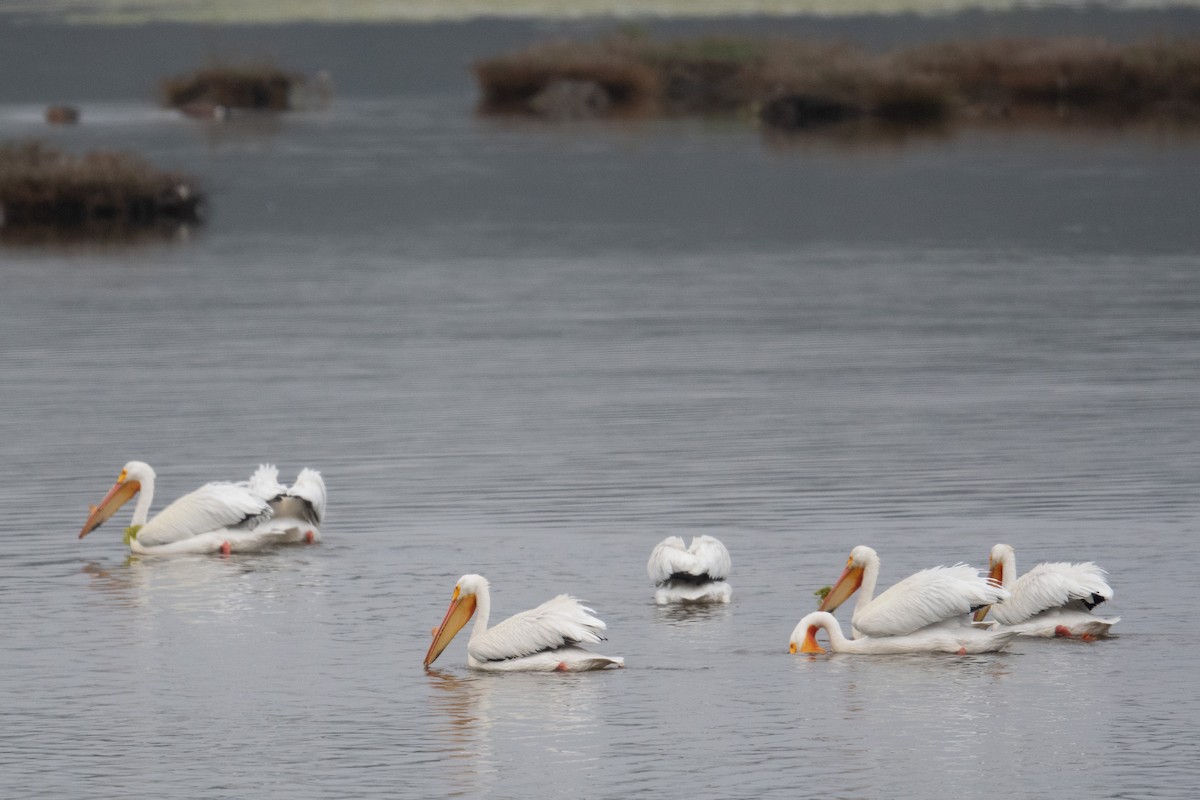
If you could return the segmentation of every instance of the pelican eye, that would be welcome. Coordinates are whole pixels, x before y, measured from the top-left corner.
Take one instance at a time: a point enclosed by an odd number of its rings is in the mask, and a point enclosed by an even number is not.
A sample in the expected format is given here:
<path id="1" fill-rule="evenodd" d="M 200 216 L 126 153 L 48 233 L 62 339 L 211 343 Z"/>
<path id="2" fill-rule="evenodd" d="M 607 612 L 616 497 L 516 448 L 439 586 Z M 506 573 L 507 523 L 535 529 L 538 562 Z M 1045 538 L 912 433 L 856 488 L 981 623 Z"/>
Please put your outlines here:
<path id="1" fill-rule="evenodd" d="M 124 469 L 122 469 L 117 480 L 118 483 L 124 483 L 127 479 L 127 471 Z"/>
<path id="2" fill-rule="evenodd" d="M 456 585 L 452 595 L 452 602 L 458 599 L 460 595 L 460 586 Z"/>

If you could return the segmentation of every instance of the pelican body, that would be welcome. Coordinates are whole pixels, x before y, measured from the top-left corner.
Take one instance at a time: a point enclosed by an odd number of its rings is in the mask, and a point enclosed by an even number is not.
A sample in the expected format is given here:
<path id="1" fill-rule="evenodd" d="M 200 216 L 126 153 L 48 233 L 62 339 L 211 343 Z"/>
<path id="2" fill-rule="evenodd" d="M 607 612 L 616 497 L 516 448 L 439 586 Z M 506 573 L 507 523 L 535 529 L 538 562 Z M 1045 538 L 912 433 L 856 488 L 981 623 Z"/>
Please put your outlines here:
<path id="1" fill-rule="evenodd" d="M 703 535 L 692 539 L 690 546 L 685 549 L 683 539 L 676 536 L 669 537 L 654 547 L 647 564 L 647 574 L 656 585 L 655 601 L 659 606 L 674 603 L 729 603 L 733 590 L 726 580 L 731 568 L 731 558 L 725 546 L 713 536 Z"/>
<path id="2" fill-rule="evenodd" d="M 830 641 L 830 649 L 836 653 L 871 655 L 884 655 L 938 652 L 960 654 L 993 652 L 1004 649 L 1016 635 L 1016 632 L 981 629 L 967 625 L 926 627 L 909 634 L 849 639 L 845 637 L 835 617 L 828 612 L 815 611 L 802 618 L 792 633 L 790 644 L 790 653 L 823 653 L 824 649 L 815 641 L 819 628 L 825 628 Z"/>
<path id="3" fill-rule="evenodd" d="M 80 540 L 104 523 L 125 503 L 138 495 L 130 526 L 126 531 L 126 541 L 133 553 L 147 555 L 248 552 L 293 541 L 315 541 L 320 537 L 316 525 L 294 516 L 276 516 L 276 508 L 288 508 L 288 514 L 298 513 L 284 501 L 309 504 L 308 518 L 320 520 L 324 516 L 325 488 L 319 472 L 304 470 L 305 479 L 288 490 L 278 484 L 276 468 L 262 464 L 249 481 L 242 483 L 213 482 L 179 498 L 150 519 L 149 512 L 153 499 L 156 474 L 147 463 L 131 460 L 121 471 L 116 482 L 98 505 L 94 506 L 79 535 Z"/>
<path id="4" fill-rule="evenodd" d="M 450 605 L 440 626 L 434 630 L 433 640 L 424 660 L 426 668 L 435 661 L 454 637 L 475 614 L 476 618 L 467 646 L 468 666 L 473 669 L 488 671 L 584 671 L 624 666 L 624 659 L 594 654 L 577 645 L 602 641 L 600 633 L 607 626 L 576 599 L 564 594 L 557 596 L 533 609 L 519 613 L 488 629 L 490 602 L 489 583 L 481 575 L 469 574 L 461 577 L 455 587 Z"/>
<path id="5" fill-rule="evenodd" d="M 996 544 L 989 553 L 989 569 L 990 579 L 1010 592 L 1010 597 L 1003 604 L 990 608 L 992 616 L 1001 628 L 1013 630 L 1024 636 L 1041 637 L 1072 637 L 1093 638 L 1107 636 L 1120 617 L 1100 617 L 1092 613 L 1094 607 L 1113 597 L 1113 591 L 1105 579 L 1106 572 L 1092 562 L 1075 563 L 1059 562 L 1038 564 L 1018 579 L 1014 548 L 1006 544 Z M 975 621 L 982 622 L 990 609 L 985 607 L 975 611 Z"/>
<path id="6" fill-rule="evenodd" d="M 851 619 L 853 638 L 905 636 L 936 626 L 954 628 L 971 627 L 970 614 L 980 607 L 999 603 L 1008 597 L 1008 591 L 991 583 L 975 569 L 963 564 L 935 567 L 918 572 L 897 583 L 875 598 L 874 593 L 878 578 L 880 562 L 876 551 L 865 545 L 853 549 L 842 574 L 822 602 L 818 610 L 832 612 L 856 591 L 860 593 Z"/>

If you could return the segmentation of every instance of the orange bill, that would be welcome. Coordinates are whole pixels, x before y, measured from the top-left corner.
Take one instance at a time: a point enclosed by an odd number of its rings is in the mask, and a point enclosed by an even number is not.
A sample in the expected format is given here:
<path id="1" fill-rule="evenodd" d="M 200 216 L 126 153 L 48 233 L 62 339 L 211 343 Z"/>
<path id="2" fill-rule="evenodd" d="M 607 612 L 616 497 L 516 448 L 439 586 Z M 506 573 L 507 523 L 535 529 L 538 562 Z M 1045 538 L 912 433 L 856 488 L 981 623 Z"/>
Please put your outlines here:
<path id="1" fill-rule="evenodd" d="M 988 578 L 989 582 L 996 586 L 1000 586 L 1002 582 L 1003 568 L 1003 562 L 990 561 L 989 566 L 989 574 Z M 973 618 L 974 622 L 982 622 L 992 606 L 988 605 L 978 608 L 975 612 Z"/>
<path id="2" fill-rule="evenodd" d="M 142 488 L 137 480 L 127 480 L 123 471 L 118 480 L 97 506 L 92 506 L 90 514 L 79 535 L 81 539 L 107 521 L 118 509 L 132 498 Z"/>
<path id="3" fill-rule="evenodd" d="M 464 627 L 476 610 L 476 596 L 472 594 L 460 597 L 460 589 L 456 586 L 453 594 L 451 603 L 441 624 L 433 633 L 433 640 L 424 660 L 424 666 L 428 667 L 436 660 L 461 628 Z"/>
<path id="4" fill-rule="evenodd" d="M 849 559 L 847 565 L 837 582 L 824 598 L 817 610 L 832 612 L 854 593 L 862 584 L 864 573 L 864 567 L 853 565 Z"/>

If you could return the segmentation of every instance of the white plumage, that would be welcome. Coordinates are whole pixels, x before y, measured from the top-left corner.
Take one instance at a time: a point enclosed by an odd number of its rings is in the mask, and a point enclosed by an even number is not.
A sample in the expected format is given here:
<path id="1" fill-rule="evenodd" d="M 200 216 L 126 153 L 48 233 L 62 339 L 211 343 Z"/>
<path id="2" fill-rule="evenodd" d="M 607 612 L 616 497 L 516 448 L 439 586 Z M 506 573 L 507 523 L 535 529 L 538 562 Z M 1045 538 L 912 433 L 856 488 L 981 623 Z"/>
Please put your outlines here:
<path id="1" fill-rule="evenodd" d="M 1094 615 L 1091 609 L 1113 597 L 1113 591 L 1107 582 L 1105 571 L 1092 562 L 1075 563 L 1055 562 L 1038 564 L 1018 579 L 1014 548 L 1006 544 L 996 544 L 989 555 L 991 581 L 1009 590 L 1010 596 L 1005 602 L 990 609 L 993 618 L 1001 625 L 1028 636 L 1105 636 L 1120 617 L 1105 618 Z M 976 614 L 976 620 L 982 620 L 989 609 L 981 609 Z"/>
<path id="2" fill-rule="evenodd" d="M 577 646 L 582 643 L 595 643 L 604 640 L 600 633 L 606 626 L 593 612 L 568 595 L 559 595 L 533 609 L 516 614 L 489 629 L 490 595 L 488 582 L 481 575 L 467 574 L 458 580 L 443 623 L 436 630 L 424 663 L 429 667 L 473 614 L 477 616 L 467 646 L 468 664 L 471 668 L 492 671 L 579 671 L 601 669 L 607 666 L 624 666 L 623 658 L 597 655 Z"/>
<path id="3" fill-rule="evenodd" d="M 856 590 L 860 593 L 852 618 L 852 631 L 855 639 L 861 635 L 876 637 L 908 635 L 931 626 L 947 624 L 970 627 L 970 613 L 981 606 L 999 603 L 1007 598 L 1009 592 L 991 583 L 974 568 L 961 564 L 949 567 L 941 566 L 920 571 L 897 583 L 877 597 L 874 596 L 880 565 L 877 553 L 871 547 L 859 546 L 852 551 L 842 575 L 821 604 L 819 610 L 832 612 Z"/>
<path id="4" fill-rule="evenodd" d="M 984 630 L 965 625 L 935 625 L 904 635 L 847 639 L 832 614 L 822 611 L 815 611 L 802 618 L 792 633 L 789 652 L 819 653 L 824 651 L 816 641 L 816 631 L 824 627 L 830 640 L 830 649 L 837 653 L 876 655 L 941 652 L 960 654 L 991 652 L 1004 649 L 1016 635 L 1016 632 Z"/>
<path id="5" fill-rule="evenodd" d="M 245 485 L 255 494 L 265 499 L 271 507 L 273 516 L 269 526 L 274 529 L 289 529 L 283 535 L 283 543 L 307 542 L 314 543 L 321 540 L 319 527 L 323 522 L 326 504 L 326 488 L 320 473 L 309 468 L 303 468 L 290 488 L 279 483 L 277 467 L 269 464 L 261 464 Z"/>
<path id="6" fill-rule="evenodd" d="M 676 536 L 669 537 L 654 547 L 647 563 L 647 574 L 656 585 L 655 602 L 660 605 L 672 603 L 705 603 L 714 602 L 729 603 L 733 591 L 726 581 L 732 566 L 730 556 L 724 544 L 708 534 L 692 538 L 690 546 L 685 549 L 683 539 Z"/>
<path id="7" fill-rule="evenodd" d="M 140 554 L 166 554 L 252 551 L 291 541 L 306 540 L 306 531 L 297 520 L 276 519 L 270 496 L 282 488 L 277 481 L 277 469 L 268 465 L 261 466 L 249 481 L 241 483 L 209 483 L 177 499 L 152 518 L 148 515 L 153 499 L 156 475 L 147 463 L 131 460 L 122 470 L 115 484 L 98 506 L 94 506 L 78 538 L 83 537 L 102 524 L 135 495 L 139 495 L 126 538 L 132 552 Z"/>

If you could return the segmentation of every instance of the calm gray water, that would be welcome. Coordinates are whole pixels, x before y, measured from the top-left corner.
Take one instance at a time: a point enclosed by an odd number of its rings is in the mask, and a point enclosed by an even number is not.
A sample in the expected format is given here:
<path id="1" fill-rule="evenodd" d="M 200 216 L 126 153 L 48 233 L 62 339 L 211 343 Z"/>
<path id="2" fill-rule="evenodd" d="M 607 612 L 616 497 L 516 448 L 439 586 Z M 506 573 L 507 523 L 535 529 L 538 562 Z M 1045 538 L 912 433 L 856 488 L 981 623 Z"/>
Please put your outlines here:
<path id="1" fill-rule="evenodd" d="M 0 785 L 10 798 L 710 797 L 1193 797 L 1200 774 L 1197 614 L 1178 599 L 1192 586 L 1200 504 L 1200 237 L 1195 224 L 1200 140 L 1160 131 L 975 133 L 875 147 L 803 142 L 779 147 L 742 125 L 683 122 L 545 127 L 474 119 L 470 90 L 340 96 L 329 112 L 212 127 L 177 119 L 134 96 L 84 105 L 85 125 L 47 131 L 25 86 L 0 105 L 2 137 L 41 136 L 70 149 L 120 146 L 203 177 L 212 194 L 212 221 L 186 240 L 127 245 L 0 247 Z M 884 586 L 931 564 L 983 561 L 997 540 L 1015 544 L 1022 569 L 1040 560 L 1091 559 L 1110 569 L 1120 636 L 1106 642 L 1029 642 L 988 657 L 790 657 L 787 636 L 858 543 L 881 551 Z M 159 506 L 209 479 L 243 479 L 261 460 L 322 469 L 331 493 L 324 545 L 252 556 L 129 559 L 119 539 L 127 511 L 81 542 L 75 538 L 88 510 L 133 457 L 159 470 Z M 610 626 L 602 652 L 626 657 L 629 669 L 589 675 L 472 675 L 457 640 L 428 674 L 420 662 L 458 576 L 475 570 L 489 577 L 500 617 L 566 590 L 586 600 Z M 661 537 L 707 532 L 724 539 L 734 556 L 734 603 L 709 612 L 678 614 L 654 607 L 644 559 Z"/>

